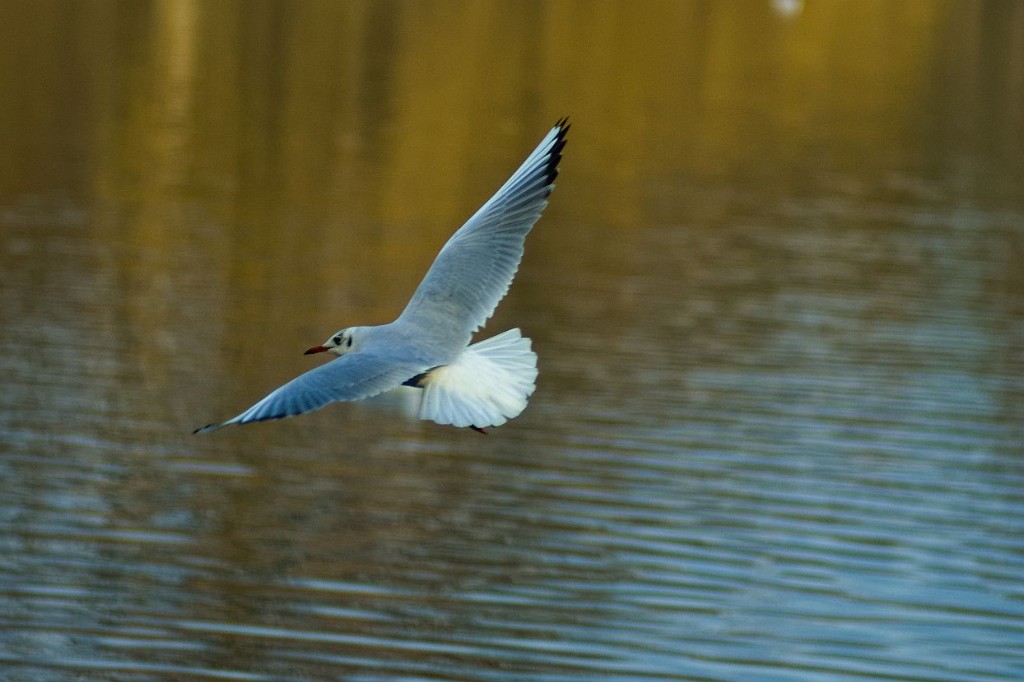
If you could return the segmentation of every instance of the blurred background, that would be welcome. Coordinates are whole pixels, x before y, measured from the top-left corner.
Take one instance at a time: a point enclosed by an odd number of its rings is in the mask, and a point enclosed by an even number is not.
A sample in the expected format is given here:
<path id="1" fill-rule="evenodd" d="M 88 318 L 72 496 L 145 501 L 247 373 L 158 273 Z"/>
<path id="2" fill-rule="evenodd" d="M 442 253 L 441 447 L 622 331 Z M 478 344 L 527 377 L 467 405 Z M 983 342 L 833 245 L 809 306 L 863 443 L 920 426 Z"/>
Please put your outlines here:
<path id="1" fill-rule="evenodd" d="M 7 680 L 1013 680 L 1024 671 L 1024 3 L 994 1 L 428 2 L 42 2 L 0 4 L 0 676 Z M 561 115 L 573 120 L 556 192 L 528 243 L 517 281 L 482 337 L 519 325 L 540 355 L 538 390 L 524 415 L 486 436 L 408 419 L 396 406 L 337 405 L 301 418 L 192 437 L 193 427 L 232 416 L 318 360 L 301 353 L 343 326 L 388 322 L 400 311 L 445 239 L 498 187 Z"/>

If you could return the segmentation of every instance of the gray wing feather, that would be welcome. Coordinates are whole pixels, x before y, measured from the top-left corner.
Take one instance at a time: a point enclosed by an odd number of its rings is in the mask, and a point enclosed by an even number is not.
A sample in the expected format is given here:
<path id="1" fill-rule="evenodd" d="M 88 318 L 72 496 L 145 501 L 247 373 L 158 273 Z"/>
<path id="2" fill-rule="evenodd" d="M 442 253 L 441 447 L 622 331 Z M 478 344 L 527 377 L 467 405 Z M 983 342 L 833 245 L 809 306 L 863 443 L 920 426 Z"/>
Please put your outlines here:
<path id="1" fill-rule="evenodd" d="M 413 325 L 440 345 L 460 350 L 468 343 L 472 334 L 484 324 L 509 289 L 523 254 L 525 237 L 539 218 L 554 184 L 568 126 L 565 118 L 557 123 L 509 180 L 445 244 L 397 322 Z"/>
<path id="2" fill-rule="evenodd" d="M 285 418 L 317 410 L 333 402 L 359 400 L 364 399 L 399 386 L 405 381 L 428 368 L 418 364 L 397 362 L 393 359 L 366 352 L 357 352 L 342 356 L 303 374 L 275 390 L 241 414 L 223 423 L 211 424 L 196 430 L 195 433 L 205 433 L 230 425 Z"/>

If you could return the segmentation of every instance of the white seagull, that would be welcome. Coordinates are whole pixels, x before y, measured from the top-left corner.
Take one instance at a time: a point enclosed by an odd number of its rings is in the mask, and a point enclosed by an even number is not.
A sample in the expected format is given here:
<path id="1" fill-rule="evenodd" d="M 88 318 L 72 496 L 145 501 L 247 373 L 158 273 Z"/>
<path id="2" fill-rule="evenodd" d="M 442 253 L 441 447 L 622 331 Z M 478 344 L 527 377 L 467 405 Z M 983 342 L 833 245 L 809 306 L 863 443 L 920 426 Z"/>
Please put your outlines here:
<path id="1" fill-rule="evenodd" d="M 211 432 L 226 426 L 284 418 L 314 411 L 334 402 L 361 400 L 404 385 L 423 389 L 417 417 L 483 432 L 484 427 L 498 426 L 522 413 L 535 388 L 537 357 L 517 327 L 470 346 L 471 335 L 483 326 L 509 289 L 523 254 L 525 237 L 541 215 L 553 188 L 569 125 L 566 118 L 558 121 L 514 174 L 445 244 L 401 315 L 388 325 L 345 327 L 319 345 L 306 350 L 306 354 L 329 351 L 339 357 L 288 382 L 234 418 L 197 429 L 195 433 Z"/>

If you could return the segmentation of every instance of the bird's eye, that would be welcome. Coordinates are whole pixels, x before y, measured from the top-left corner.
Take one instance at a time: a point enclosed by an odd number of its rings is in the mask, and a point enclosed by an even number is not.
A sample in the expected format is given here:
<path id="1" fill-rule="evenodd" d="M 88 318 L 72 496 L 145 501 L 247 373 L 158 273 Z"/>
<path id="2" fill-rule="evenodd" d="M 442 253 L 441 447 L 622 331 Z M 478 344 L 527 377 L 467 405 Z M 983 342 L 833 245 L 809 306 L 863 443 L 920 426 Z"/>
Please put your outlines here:
<path id="1" fill-rule="evenodd" d="M 336 345 L 341 345 L 342 341 L 342 337 L 340 335 L 338 336 L 333 337 L 332 342 Z"/>
<path id="2" fill-rule="evenodd" d="M 353 341 L 352 337 L 348 337 L 346 340 L 346 346 L 351 348 Z"/>

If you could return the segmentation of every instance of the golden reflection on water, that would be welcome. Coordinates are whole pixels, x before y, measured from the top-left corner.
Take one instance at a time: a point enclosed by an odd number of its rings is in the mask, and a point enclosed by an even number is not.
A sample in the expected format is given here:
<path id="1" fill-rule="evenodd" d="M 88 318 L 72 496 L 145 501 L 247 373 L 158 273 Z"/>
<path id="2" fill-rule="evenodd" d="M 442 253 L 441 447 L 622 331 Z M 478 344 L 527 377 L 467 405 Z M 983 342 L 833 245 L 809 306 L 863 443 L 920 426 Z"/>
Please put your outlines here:
<path id="1" fill-rule="evenodd" d="M 20 99 L 4 116 L 4 128 L 17 143 L 1 170 L 5 195 L 15 197 L 68 189 L 89 203 L 138 202 L 141 215 L 112 228 L 148 243 L 168 238 L 160 222 L 167 193 L 196 200 L 239 239 L 257 240 L 275 255 L 296 239 L 281 215 L 307 222 L 324 260 L 344 260 L 348 225 L 381 224 L 374 246 L 410 275 L 381 283 L 389 300 L 400 299 L 414 282 L 428 252 L 494 187 L 513 160 L 555 117 L 569 113 L 578 121 L 572 168 L 577 222 L 612 221 L 630 230 L 651 223 L 648 189 L 657 178 L 733 177 L 742 182 L 801 183 L 816 175 L 892 167 L 932 153 L 937 143 L 990 145 L 1008 163 L 1020 158 L 1021 136 L 1021 45 L 1011 28 L 1024 20 L 1016 4 L 906 2 L 811 3 L 793 20 L 772 11 L 770 3 L 646 3 L 642 13 L 626 3 L 297 3 L 293 6 L 179 2 L 137 4 L 121 13 L 101 4 L 55 3 L 10 6 L 0 77 Z M 53 183 L 53 160 L 71 182 Z M 56 46 L 40 55 L 38 42 Z"/>

